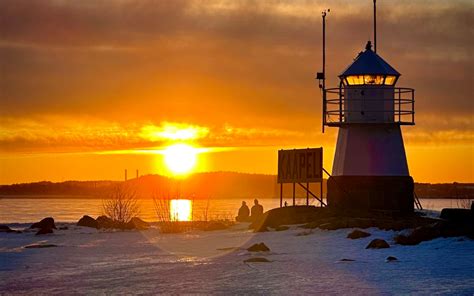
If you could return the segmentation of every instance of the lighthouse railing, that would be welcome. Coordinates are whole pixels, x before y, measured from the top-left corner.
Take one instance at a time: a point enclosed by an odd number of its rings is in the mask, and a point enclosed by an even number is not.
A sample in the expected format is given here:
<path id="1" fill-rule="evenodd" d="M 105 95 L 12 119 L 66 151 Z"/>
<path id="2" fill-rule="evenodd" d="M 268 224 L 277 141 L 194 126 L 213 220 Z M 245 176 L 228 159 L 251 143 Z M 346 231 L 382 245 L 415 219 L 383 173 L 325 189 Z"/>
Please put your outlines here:
<path id="1" fill-rule="evenodd" d="M 382 97 L 380 98 L 347 98 L 344 88 L 329 88 L 325 90 L 326 94 L 325 105 L 323 109 L 323 123 L 327 126 L 340 126 L 348 124 L 381 124 L 379 123 L 406 125 L 415 125 L 414 94 L 414 88 L 393 87 L 393 97 L 389 98 Z M 387 87 L 371 87 L 370 90 L 387 90 Z M 367 90 L 367 88 L 356 88 L 352 87 L 351 90 Z M 373 109 L 376 106 L 381 109 Z"/>

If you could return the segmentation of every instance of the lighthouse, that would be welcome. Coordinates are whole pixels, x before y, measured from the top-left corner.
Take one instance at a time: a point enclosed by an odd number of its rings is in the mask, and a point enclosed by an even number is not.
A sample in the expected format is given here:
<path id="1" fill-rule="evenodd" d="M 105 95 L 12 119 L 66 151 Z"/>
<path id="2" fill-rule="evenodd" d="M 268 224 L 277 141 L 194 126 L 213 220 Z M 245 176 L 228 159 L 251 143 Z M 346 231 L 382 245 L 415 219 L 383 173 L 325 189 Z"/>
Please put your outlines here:
<path id="1" fill-rule="evenodd" d="M 339 76 L 339 87 L 323 89 L 323 127 L 338 127 L 338 133 L 332 173 L 328 180 L 327 202 L 329 207 L 344 209 L 352 209 L 372 211 L 386 211 L 407 214 L 414 211 L 414 182 L 409 172 L 401 129 L 401 125 L 414 125 L 414 89 L 395 86 L 402 75 L 373 50 L 370 40 L 365 48 Z"/>

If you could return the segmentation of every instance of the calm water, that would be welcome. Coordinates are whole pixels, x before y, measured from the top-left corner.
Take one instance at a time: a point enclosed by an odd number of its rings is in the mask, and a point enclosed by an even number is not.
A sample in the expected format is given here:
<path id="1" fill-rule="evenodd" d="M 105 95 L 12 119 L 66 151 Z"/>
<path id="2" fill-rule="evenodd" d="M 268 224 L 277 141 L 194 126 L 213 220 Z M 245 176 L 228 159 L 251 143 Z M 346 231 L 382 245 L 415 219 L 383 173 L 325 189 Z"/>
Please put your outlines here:
<path id="1" fill-rule="evenodd" d="M 67 222 L 76 222 L 85 214 L 95 217 L 102 214 L 102 200 L 98 199 L 69 199 L 47 198 L 23 198 L 19 199 L 9 198 L 0 198 L 0 223 L 19 223 L 34 222 L 46 217 L 50 216 L 54 217 L 56 221 Z M 202 219 L 207 215 L 208 219 L 233 219 L 236 215 L 237 211 L 241 204 L 241 200 L 235 199 L 219 199 L 215 200 L 194 200 L 192 217 L 197 220 Z M 458 207 L 457 200 L 445 199 L 421 199 L 421 203 L 425 209 L 438 210 L 448 207 Z M 140 203 L 141 208 L 140 213 L 140 217 L 147 221 L 158 221 L 154 203 L 152 200 L 141 200 Z M 261 199 L 260 202 L 266 210 L 279 206 L 279 199 Z M 297 200 L 297 204 L 305 204 L 305 199 Z M 250 199 L 246 201 L 249 206 L 254 203 Z M 292 203 L 289 198 L 287 203 Z M 317 204 L 316 200 L 313 204 Z"/>

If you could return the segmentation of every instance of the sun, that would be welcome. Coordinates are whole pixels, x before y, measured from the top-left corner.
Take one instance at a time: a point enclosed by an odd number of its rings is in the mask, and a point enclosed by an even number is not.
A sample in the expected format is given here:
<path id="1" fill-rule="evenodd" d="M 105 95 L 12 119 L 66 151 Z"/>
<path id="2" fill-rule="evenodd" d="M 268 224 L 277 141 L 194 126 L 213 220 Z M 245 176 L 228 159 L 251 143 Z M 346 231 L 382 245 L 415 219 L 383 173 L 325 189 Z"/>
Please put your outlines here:
<path id="1" fill-rule="evenodd" d="M 190 172 L 194 168 L 196 161 L 197 149 L 189 145 L 185 144 L 175 144 L 168 147 L 164 150 L 164 156 L 165 162 L 169 170 L 175 174 L 185 174 Z"/>

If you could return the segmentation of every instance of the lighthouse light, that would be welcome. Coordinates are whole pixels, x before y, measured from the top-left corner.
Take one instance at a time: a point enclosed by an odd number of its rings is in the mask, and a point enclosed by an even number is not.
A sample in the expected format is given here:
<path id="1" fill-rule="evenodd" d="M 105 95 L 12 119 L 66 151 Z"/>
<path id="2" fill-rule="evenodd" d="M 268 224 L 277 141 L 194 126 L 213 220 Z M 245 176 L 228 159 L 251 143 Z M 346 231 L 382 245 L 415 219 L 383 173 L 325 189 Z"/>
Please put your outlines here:
<path id="1" fill-rule="evenodd" d="M 394 84 L 396 80 L 396 76 L 386 75 L 351 75 L 346 77 L 345 78 L 345 83 L 348 85 L 394 85 Z"/>
<path id="2" fill-rule="evenodd" d="M 397 79 L 397 77 L 395 76 L 386 76 L 385 79 L 384 84 L 387 85 L 394 85 Z"/>

